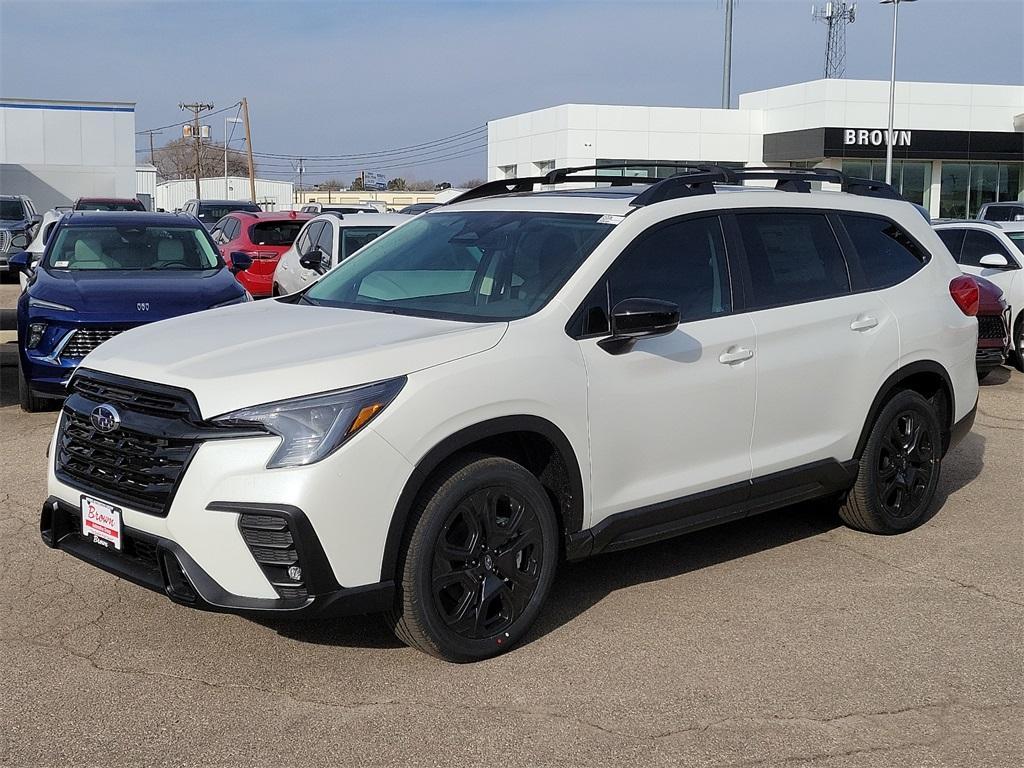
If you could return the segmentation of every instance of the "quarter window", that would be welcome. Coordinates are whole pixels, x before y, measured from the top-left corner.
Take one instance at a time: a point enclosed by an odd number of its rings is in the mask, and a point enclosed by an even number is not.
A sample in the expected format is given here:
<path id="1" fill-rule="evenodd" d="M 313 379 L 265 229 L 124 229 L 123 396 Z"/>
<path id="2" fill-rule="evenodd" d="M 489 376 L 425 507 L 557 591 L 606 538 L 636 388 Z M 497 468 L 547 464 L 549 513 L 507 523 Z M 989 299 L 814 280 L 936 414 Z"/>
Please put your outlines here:
<path id="1" fill-rule="evenodd" d="M 927 262 L 928 256 L 900 227 L 893 222 L 882 218 L 844 214 L 840 217 L 853 244 L 868 287 L 872 289 L 885 288 L 901 282 L 915 273 Z"/>
<path id="2" fill-rule="evenodd" d="M 740 214 L 736 216 L 745 252 L 751 280 L 750 308 L 754 309 L 819 300 L 849 293 L 851 288 L 847 265 L 827 218 L 821 214 L 802 214 L 782 212 Z"/>
<path id="3" fill-rule="evenodd" d="M 966 232 L 960 260 L 961 265 L 980 267 L 980 261 L 982 257 L 992 254 L 1003 255 L 1010 262 L 1012 257 L 1004 246 L 1000 243 L 998 239 L 989 233 L 969 228 Z"/>

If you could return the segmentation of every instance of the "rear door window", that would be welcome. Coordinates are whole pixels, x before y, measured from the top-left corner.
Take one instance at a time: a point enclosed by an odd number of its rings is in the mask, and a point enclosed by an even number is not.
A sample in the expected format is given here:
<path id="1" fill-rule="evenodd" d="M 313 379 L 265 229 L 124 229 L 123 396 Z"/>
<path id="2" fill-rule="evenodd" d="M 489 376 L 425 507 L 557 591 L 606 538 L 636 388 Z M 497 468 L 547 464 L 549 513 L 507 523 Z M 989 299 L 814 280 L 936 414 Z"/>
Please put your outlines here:
<path id="1" fill-rule="evenodd" d="M 956 262 L 960 261 L 962 247 L 964 239 L 965 230 L 961 229 L 939 229 L 937 233 L 950 252 Z"/>
<path id="2" fill-rule="evenodd" d="M 813 301 L 848 294 L 852 291 L 848 268 L 828 219 L 824 214 L 774 211 L 735 214 L 745 252 L 750 282 L 749 309 L 759 309 Z"/>
<path id="3" fill-rule="evenodd" d="M 855 249 L 867 286 L 872 289 L 885 288 L 901 282 L 917 272 L 928 261 L 928 254 L 902 229 L 892 221 L 878 217 L 847 214 L 842 214 L 840 218 Z"/>

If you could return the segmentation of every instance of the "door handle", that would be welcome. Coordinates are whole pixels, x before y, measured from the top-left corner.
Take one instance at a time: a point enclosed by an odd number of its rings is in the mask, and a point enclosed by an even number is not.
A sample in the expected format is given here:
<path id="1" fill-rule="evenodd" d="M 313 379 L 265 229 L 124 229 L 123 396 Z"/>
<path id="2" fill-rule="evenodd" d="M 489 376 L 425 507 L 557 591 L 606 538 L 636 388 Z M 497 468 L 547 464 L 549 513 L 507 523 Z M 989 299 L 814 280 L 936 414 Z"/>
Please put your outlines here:
<path id="1" fill-rule="evenodd" d="M 878 324 L 878 319 L 873 316 L 862 316 L 851 322 L 850 326 L 851 330 L 858 331 L 868 330 L 877 326 Z"/>
<path id="2" fill-rule="evenodd" d="M 722 353 L 719 358 L 720 363 L 727 364 L 733 364 L 742 362 L 753 357 L 753 351 L 749 349 L 741 347 L 737 347 L 729 351 Z"/>

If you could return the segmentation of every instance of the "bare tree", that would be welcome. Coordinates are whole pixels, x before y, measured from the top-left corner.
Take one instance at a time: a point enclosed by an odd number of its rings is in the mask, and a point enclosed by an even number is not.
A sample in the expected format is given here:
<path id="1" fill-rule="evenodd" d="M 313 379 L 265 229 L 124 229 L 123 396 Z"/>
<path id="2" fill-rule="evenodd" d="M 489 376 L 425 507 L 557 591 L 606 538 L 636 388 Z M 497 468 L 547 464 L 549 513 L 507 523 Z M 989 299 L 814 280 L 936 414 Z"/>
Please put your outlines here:
<path id="1" fill-rule="evenodd" d="M 410 191 L 435 191 L 435 182 L 432 180 L 406 180 L 406 189 Z"/>
<path id="2" fill-rule="evenodd" d="M 179 138 L 155 150 L 155 162 L 159 176 L 164 179 L 194 178 L 196 161 L 192 139 Z M 205 178 L 222 176 L 224 172 L 224 145 L 204 141 L 201 152 L 200 167 L 200 176 Z M 228 149 L 228 174 L 234 176 L 248 176 L 248 165 L 245 153 L 234 149 Z"/>
<path id="3" fill-rule="evenodd" d="M 485 180 L 480 178 L 473 178 L 465 181 L 459 187 L 466 189 L 471 189 L 481 185 L 485 183 Z"/>

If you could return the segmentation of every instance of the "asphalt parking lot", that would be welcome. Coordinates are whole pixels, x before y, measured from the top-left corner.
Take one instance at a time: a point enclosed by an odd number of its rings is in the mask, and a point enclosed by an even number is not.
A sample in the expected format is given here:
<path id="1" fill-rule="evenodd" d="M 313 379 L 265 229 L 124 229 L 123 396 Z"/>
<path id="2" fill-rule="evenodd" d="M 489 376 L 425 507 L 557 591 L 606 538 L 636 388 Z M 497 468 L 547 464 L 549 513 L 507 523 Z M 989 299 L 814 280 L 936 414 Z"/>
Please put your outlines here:
<path id="1" fill-rule="evenodd" d="M 974 432 L 945 460 L 937 515 L 914 533 L 879 538 L 846 529 L 820 505 L 799 506 L 680 539 L 562 567 L 551 600 L 524 645 L 499 658 L 469 666 L 448 665 L 401 646 L 374 616 L 317 624 L 275 624 L 192 611 L 45 547 L 38 536 L 38 512 L 45 495 L 45 451 L 56 413 L 25 414 L 18 409 L 14 344 L 0 344 L 0 568 L 0 691 L 0 765 L 219 765 L 488 766 L 595 765 L 1020 766 L 1024 759 L 1024 375 L 1003 368 L 985 382 Z M 2 285 L 0 307 L 12 308 L 18 287 Z"/>

